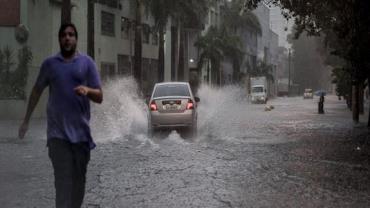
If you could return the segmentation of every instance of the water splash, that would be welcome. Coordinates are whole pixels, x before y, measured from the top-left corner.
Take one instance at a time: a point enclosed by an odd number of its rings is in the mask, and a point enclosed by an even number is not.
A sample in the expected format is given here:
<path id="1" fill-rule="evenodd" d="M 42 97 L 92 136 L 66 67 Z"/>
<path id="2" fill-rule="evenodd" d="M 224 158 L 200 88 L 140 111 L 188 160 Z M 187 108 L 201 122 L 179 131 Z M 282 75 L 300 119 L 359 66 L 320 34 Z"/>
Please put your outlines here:
<path id="1" fill-rule="evenodd" d="M 138 96 L 138 87 L 133 77 L 126 77 L 114 80 L 106 84 L 103 89 L 104 93 L 104 101 L 102 105 L 93 105 L 92 129 L 96 142 L 108 142 L 118 140 L 125 140 L 134 139 L 140 143 L 140 146 L 150 145 L 155 147 L 155 143 L 165 140 L 169 142 L 180 144 L 187 144 L 179 133 L 175 132 L 167 134 L 161 134 L 159 140 L 153 140 L 148 138 L 147 133 L 147 117 L 148 111 L 147 106 L 144 100 Z M 245 121 L 248 114 L 245 107 L 249 105 L 246 99 L 246 90 L 238 86 L 228 86 L 221 88 L 217 88 L 206 85 L 202 85 L 199 89 L 198 94 L 201 100 L 198 107 L 198 134 L 197 138 L 193 138 L 193 141 L 201 140 L 208 137 L 223 139 L 239 138 L 246 133 L 239 129 L 241 121 Z"/>
<path id="2" fill-rule="evenodd" d="M 93 106 L 93 111 L 92 126 L 94 127 L 93 132 L 96 136 L 96 141 L 99 142 L 111 141 L 119 139 L 124 139 L 130 136 L 136 136 L 141 137 L 140 135 L 146 134 L 147 130 L 147 108 L 144 100 L 138 96 L 138 87 L 133 77 L 126 77 L 118 79 L 112 80 L 103 87 L 104 99 L 102 105 L 97 105 Z"/>
<path id="3" fill-rule="evenodd" d="M 213 88 L 207 85 L 202 85 L 198 91 L 201 102 L 199 103 L 198 112 L 198 132 L 199 136 L 204 137 L 229 137 L 232 130 L 233 123 L 238 122 L 244 120 L 242 113 L 246 111 L 245 106 L 249 104 L 246 100 L 246 90 L 238 86 L 232 85 L 221 88 Z"/>

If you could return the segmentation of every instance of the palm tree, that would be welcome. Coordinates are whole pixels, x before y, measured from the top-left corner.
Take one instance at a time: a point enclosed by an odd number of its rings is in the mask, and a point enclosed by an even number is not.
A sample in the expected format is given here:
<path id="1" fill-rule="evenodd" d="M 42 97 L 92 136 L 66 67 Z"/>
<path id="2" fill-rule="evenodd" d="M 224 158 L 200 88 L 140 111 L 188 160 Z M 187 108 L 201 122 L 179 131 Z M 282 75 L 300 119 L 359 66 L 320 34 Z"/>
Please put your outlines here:
<path id="1" fill-rule="evenodd" d="M 207 13 L 210 6 L 211 5 L 218 1 L 216 0 L 179 0 L 174 2 L 173 9 L 171 13 L 171 18 L 173 19 L 177 26 L 178 41 L 177 42 L 178 46 L 176 47 L 178 51 L 175 55 L 177 61 L 176 65 L 178 70 L 178 80 L 184 80 L 185 55 L 185 35 L 186 37 L 185 29 L 190 27 L 197 28 L 200 30 L 202 23 Z"/>
<path id="2" fill-rule="evenodd" d="M 213 0 L 168 0 L 146 0 L 144 2 L 147 8 L 150 12 L 154 18 L 155 22 L 155 27 L 159 34 L 158 63 L 158 81 L 164 81 L 164 32 L 169 18 L 171 18 L 173 23 L 177 26 L 177 30 L 178 38 L 175 33 L 173 38 L 177 39 L 177 45 L 173 46 L 178 49 L 175 55 L 175 60 L 179 61 L 175 65 L 178 69 L 179 75 L 178 79 L 181 80 L 183 79 L 184 71 L 184 53 L 185 35 L 184 28 L 190 25 L 189 23 L 200 25 L 199 23 L 203 20 L 206 13 L 209 5 Z"/>
<path id="3" fill-rule="evenodd" d="M 159 82 L 164 81 L 164 35 L 167 23 L 171 13 L 173 4 L 173 0 L 146 0 L 145 3 L 147 8 L 150 12 L 154 19 L 155 23 L 155 32 L 159 32 L 159 37 L 158 58 L 158 80 Z"/>
<path id="4" fill-rule="evenodd" d="M 217 28 L 213 27 L 211 27 L 206 34 L 206 35 L 201 37 L 196 41 L 195 46 L 202 50 L 198 63 L 198 69 L 202 69 L 204 64 L 207 64 L 207 81 L 213 83 L 215 83 L 214 75 L 218 75 L 220 63 L 223 58 L 223 50 L 222 52 L 223 44 L 221 39 L 219 36 Z M 212 72 L 212 79 L 210 79 L 210 72 Z"/>
<path id="5" fill-rule="evenodd" d="M 233 72 L 232 76 L 233 80 L 233 82 L 235 82 L 239 81 L 239 78 L 240 68 L 244 58 L 244 51 L 239 47 L 243 44 L 242 43 L 239 36 L 235 35 L 230 35 L 230 34 L 227 30 L 227 29 L 224 24 L 221 29 L 221 36 L 223 40 L 224 46 L 223 44 L 223 49 L 225 56 L 232 60 Z"/>
<path id="6" fill-rule="evenodd" d="M 244 30 L 250 31 L 254 31 L 258 35 L 262 35 L 262 30 L 260 24 L 257 17 L 251 12 L 247 10 L 242 12 L 240 8 L 242 8 L 244 4 L 244 0 L 234 0 L 222 6 L 222 27 L 230 34 L 235 34 L 237 35 Z M 239 81 L 240 69 L 244 58 L 244 54 L 238 54 L 238 53 L 233 56 L 232 60 L 233 64 L 233 81 L 235 82 Z"/>
<path id="7" fill-rule="evenodd" d="M 267 64 L 266 62 L 260 60 L 257 62 L 257 66 L 256 69 L 253 69 L 249 71 L 249 74 L 252 76 L 265 76 L 268 81 L 273 82 L 274 82 L 273 70 L 273 66 L 271 64 Z"/>
<path id="8" fill-rule="evenodd" d="M 220 30 L 215 27 L 210 27 L 210 28 L 205 36 L 199 38 L 195 45 L 202 50 L 198 64 L 198 68 L 202 68 L 204 63 L 207 63 L 207 79 L 212 82 L 210 83 L 214 83 L 221 84 L 220 69 L 220 62 L 226 57 L 235 60 L 240 61 L 244 53 L 239 47 L 240 45 L 240 41 L 239 37 L 235 36 L 228 35 L 226 31 L 222 29 Z M 212 72 L 212 80 L 209 79 L 209 73 Z"/>
<path id="9" fill-rule="evenodd" d="M 234 0 L 230 2 L 225 4 L 222 8 L 222 18 L 223 22 L 221 22 L 231 30 L 231 31 L 236 33 L 239 29 L 247 28 L 248 29 L 252 29 L 257 31 L 257 33 L 261 34 L 262 32 L 261 26 L 257 17 L 249 10 L 243 10 L 243 12 L 241 12 L 242 5 L 244 4 L 244 0 Z"/>

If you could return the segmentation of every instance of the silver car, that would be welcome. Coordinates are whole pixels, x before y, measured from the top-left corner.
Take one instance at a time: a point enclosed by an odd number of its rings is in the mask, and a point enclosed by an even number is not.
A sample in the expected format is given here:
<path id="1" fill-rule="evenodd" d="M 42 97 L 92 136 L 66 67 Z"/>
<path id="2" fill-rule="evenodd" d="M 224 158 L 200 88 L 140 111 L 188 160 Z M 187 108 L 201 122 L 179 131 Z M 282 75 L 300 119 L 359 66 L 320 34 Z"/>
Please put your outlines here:
<path id="1" fill-rule="evenodd" d="M 153 133 L 161 129 L 167 129 L 186 130 L 193 137 L 197 130 L 197 102 L 200 101 L 198 97 L 194 97 L 190 86 L 188 82 L 164 82 L 155 84 L 148 105 L 149 109 L 148 124 L 148 132 L 151 137 Z"/>

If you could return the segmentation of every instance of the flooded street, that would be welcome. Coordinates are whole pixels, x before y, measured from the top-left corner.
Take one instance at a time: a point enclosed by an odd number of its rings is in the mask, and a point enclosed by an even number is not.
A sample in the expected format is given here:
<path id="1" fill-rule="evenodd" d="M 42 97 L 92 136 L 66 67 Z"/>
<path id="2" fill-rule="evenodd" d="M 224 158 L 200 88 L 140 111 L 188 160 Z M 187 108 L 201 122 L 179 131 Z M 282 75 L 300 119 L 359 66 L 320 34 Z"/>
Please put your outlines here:
<path id="1" fill-rule="evenodd" d="M 134 95 L 137 88 L 131 79 L 122 79 L 105 87 L 105 100 L 102 106 L 94 106 L 92 128 L 97 147 L 93 152 L 89 166 L 84 207 L 114 208 L 153 207 L 158 208 L 213 207 L 370 207 L 370 197 L 369 158 L 370 154 L 368 133 L 365 127 L 366 116 L 359 125 L 354 125 L 351 119 L 351 112 L 347 110 L 344 100 L 340 101 L 334 96 L 327 96 L 325 103 L 325 114 L 317 114 L 317 99 L 302 99 L 302 97 L 272 99 L 266 104 L 274 106 L 272 110 L 266 112 L 266 105 L 250 104 L 244 90 L 237 87 L 213 88 L 202 86 L 199 91 L 200 102 L 198 108 L 198 135 L 192 139 L 184 139 L 175 131 L 162 134 L 152 139 L 147 138 L 147 116 L 145 103 Z M 0 137 L 0 179 L 0 199 L 1 207 L 50 207 L 54 202 L 54 194 L 52 170 L 45 145 L 45 120 L 32 120 L 29 135 L 22 142 L 15 138 L 18 121 L 1 121 L 0 128 L 3 133 Z"/>

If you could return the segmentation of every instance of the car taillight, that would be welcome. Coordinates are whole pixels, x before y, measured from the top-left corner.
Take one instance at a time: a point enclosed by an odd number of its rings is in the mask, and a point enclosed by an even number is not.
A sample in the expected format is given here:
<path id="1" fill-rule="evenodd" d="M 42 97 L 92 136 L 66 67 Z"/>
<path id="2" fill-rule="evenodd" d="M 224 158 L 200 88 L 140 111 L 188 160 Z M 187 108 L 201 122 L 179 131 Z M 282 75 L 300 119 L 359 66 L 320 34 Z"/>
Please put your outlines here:
<path id="1" fill-rule="evenodd" d="M 190 99 L 189 98 L 186 109 L 188 110 L 193 109 L 194 109 L 194 104 L 192 100 Z"/>
<path id="2" fill-rule="evenodd" d="M 157 106 L 155 102 L 156 101 L 152 101 L 150 105 L 150 110 L 153 111 L 157 111 Z"/>

